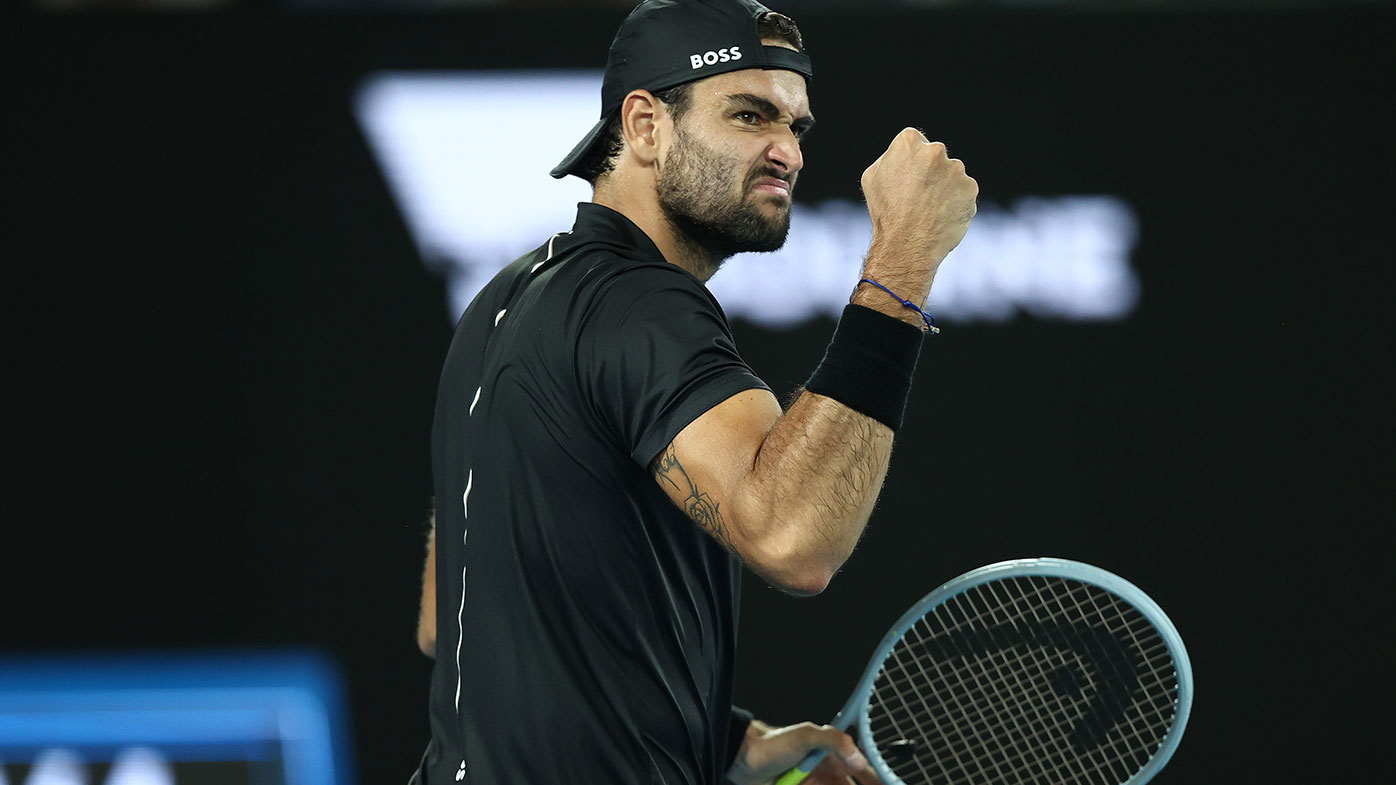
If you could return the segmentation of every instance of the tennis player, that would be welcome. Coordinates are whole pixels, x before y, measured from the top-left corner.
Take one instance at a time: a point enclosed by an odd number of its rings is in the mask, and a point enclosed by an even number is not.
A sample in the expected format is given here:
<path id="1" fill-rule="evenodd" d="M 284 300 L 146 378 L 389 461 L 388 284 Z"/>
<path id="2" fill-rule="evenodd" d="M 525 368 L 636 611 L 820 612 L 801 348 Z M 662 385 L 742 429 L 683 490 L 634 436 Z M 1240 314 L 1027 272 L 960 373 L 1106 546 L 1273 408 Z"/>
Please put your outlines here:
<path id="1" fill-rule="evenodd" d="M 738 353 L 723 312 L 704 285 L 726 258 L 741 251 L 775 251 L 784 241 L 802 158 L 801 138 L 814 123 L 808 92 L 812 71 L 795 24 L 752 0 L 649 0 L 630 13 L 611 44 L 602 89 L 602 118 L 552 174 L 582 176 L 594 185 L 593 201 L 580 204 L 574 226 L 508 266 L 474 299 L 459 323 L 441 375 L 433 434 L 436 523 L 425 588 L 421 644 L 436 659 L 430 694 L 431 737 L 415 783 L 611 783 L 708 785 L 769 782 L 816 748 L 831 752 L 809 783 L 877 782 L 849 737 L 828 726 L 770 727 L 731 705 L 741 566 L 793 595 L 821 592 L 855 547 L 881 488 L 928 321 L 921 311 L 939 263 L 961 240 L 974 213 L 977 185 L 942 146 L 907 128 L 861 178 L 875 232 L 865 267 L 822 362 L 786 412 Z"/>

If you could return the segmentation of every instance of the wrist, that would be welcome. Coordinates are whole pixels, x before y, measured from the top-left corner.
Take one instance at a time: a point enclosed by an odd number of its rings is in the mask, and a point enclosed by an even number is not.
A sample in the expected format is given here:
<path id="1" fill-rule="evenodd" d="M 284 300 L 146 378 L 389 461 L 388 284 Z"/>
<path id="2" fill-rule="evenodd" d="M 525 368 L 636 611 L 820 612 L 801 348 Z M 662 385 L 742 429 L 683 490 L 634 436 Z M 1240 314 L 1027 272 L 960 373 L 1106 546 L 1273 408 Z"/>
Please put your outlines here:
<path id="1" fill-rule="evenodd" d="M 860 283 L 856 287 L 849 301 L 850 304 L 876 311 L 924 331 L 925 327 L 924 321 L 918 313 L 908 308 L 881 290 Z M 866 273 L 865 277 L 881 281 Z"/>
<path id="2" fill-rule="evenodd" d="M 823 359 L 805 386 L 807 391 L 830 398 L 885 425 L 895 432 L 901 425 L 923 336 L 923 321 L 913 328 L 872 309 L 851 305 L 846 307 Z M 880 291 L 883 297 L 909 312 L 918 313 L 904 307 L 895 299 Z"/>
<path id="3" fill-rule="evenodd" d="M 893 241 L 875 237 L 869 248 L 860 277 L 875 280 L 915 303 L 919 307 L 924 307 L 929 295 L 935 275 L 945 255 L 922 250 L 930 246 L 927 242 Z M 860 296 L 859 291 L 864 287 L 856 287 L 855 297 Z M 869 305 L 859 300 L 851 300 L 861 305 Z M 866 298 L 875 304 L 876 298 Z M 895 316 L 895 311 L 888 311 Z"/>
<path id="4" fill-rule="evenodd" d="M 880 282 L 872 278 L 864 277 L 858 283 L 859 288 L 865 285 L 884 293 L 906 310 L 893 316 L 899 320 L 932 334 L 936 334 L 940 332 L 932 316 L 925 311 L 923 302 L 919 304 L 909 299 L 904 298 Z M 864 296 L 860 298 L 851 298 L 851 304 L 866 307 L 863 303 L 868 301 L 868 297 Z M 907 316 L 908 311 L 917 315 L 920 319 L 920 324 Z M 882 311 L 878 311 L 884 315 L 892 315 Z M 862 289 L 855 289 L 855 294 Z"/>
<path id="5" fill-rule="evenodd" d="M 773 728 L 753 717 L 746 730 L 741 745 L 727 771 L 728 782 L 738 785 L 753 785 L 760 781 L 752 765 L 750 758 L 752 746 L 760 741 Z"/>

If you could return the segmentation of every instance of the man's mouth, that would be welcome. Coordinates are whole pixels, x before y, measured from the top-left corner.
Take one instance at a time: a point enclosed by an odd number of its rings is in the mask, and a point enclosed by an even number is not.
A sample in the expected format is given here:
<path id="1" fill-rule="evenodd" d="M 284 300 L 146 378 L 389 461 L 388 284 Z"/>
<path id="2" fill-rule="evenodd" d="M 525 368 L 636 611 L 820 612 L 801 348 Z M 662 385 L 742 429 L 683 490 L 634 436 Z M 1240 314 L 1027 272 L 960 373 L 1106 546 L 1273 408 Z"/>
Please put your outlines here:
<path id="1" fill-rule="evenodd" d="M 753 190 L 762 193 L 774 196 L 788 200 L 791 196 L 791 184 L 783 179 L 768 176 L 758 179 L 753 186 Z"/>

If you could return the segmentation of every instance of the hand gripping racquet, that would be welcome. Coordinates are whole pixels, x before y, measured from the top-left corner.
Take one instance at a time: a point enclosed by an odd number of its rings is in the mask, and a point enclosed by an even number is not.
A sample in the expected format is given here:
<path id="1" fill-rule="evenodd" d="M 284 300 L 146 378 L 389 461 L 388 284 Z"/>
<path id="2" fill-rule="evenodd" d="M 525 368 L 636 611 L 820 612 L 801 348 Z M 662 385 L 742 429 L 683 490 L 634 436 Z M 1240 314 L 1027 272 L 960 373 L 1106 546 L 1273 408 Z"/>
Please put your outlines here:
<path id="1" fill-rule="evenodd" d="M 856 722 L 856 741 L 881 779 L 889 785 L 1137 785 L 1149 781 L 1165 764 L 1179 743 L 1191 708 L 1192 672 L 1182 639 L 1158 605 L 1130 582 L 1097 567 L 1062 559 L 1038 558 L 1001 562 L 968 572 L 930 593 L 898 619 L 880 643 L 855 690 L 831 724 L 845 731 Z M 794 785 L 806 778 L 825 753 L 817 750 L 780 778 L 776 785 Z"/>

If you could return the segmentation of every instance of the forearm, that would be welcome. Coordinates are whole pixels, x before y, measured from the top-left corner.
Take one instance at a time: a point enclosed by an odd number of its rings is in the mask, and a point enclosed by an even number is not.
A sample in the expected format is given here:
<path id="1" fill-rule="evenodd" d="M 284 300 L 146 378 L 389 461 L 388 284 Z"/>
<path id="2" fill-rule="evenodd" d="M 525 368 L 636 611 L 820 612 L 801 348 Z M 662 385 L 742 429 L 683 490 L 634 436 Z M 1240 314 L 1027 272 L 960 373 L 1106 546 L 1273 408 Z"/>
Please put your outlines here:
<path id="1" fill-rule="evenodd" d="M 905 398 L 881 413 L 842 396 L 843 400 L 805 390 L 773 427 L 756 455 L 742 498 L 759 501 L 752 517 L 768 525 L 767 536 L 784 558 L 817 575 L 832 576 L 852 552 L 870 516 L 887 471 L 893 439 L 893 427 L 885 423 L 899 423 Z M 919 306 L 924 304 L 942 254 L 924 249 L 935 246 L 928 238 L 889 243 L 876 236 L 865 261 L 863 276 L 897 293 L 896 298 L 874 286 L 856 285 L 850 301 L 858 315 L 873 310 L 924 331 L 922 313 L 903 304 L 902 297 Z M 884 343 L 907 345 L 909 350 L 893 366 L 914 367 L 916 348 L 907 343 L 914 334 L 899 325 L 889 331 L 884 320 L 859 318 L 865 349 Z M 870 384 L 881 390 L 896 387 L 895 378 L 848 373 L 849 354 L 843 352 L 835 366 L 841 366 L 843 380 L 833 379 L 817 386 L 812 378 L 809 385 L 820 393 L 839 394 L 827 388 L 847 385 L 848 376 L 856 380 L 855 388 Z M 885 367 L 874 364 L 868 369 L 881 373 Z M 909 385 L 909 367 L 900 383 Z M 874 395 L 874 399 L 884 404 L 890 399 Z"/>
<path id="2" fill-rule="evenodd" d="M 767 575 L 795 593 L 819 593 L 848 558 L 866 526 L 887 472 L 893 439 L 893 429 L 830 398 L 803 390 L 790 408 L 773 426 L 757 453 L 738 498 L 742 500 L 738 513 L 761 552 L 759 560 L 777 575 Z"/>

